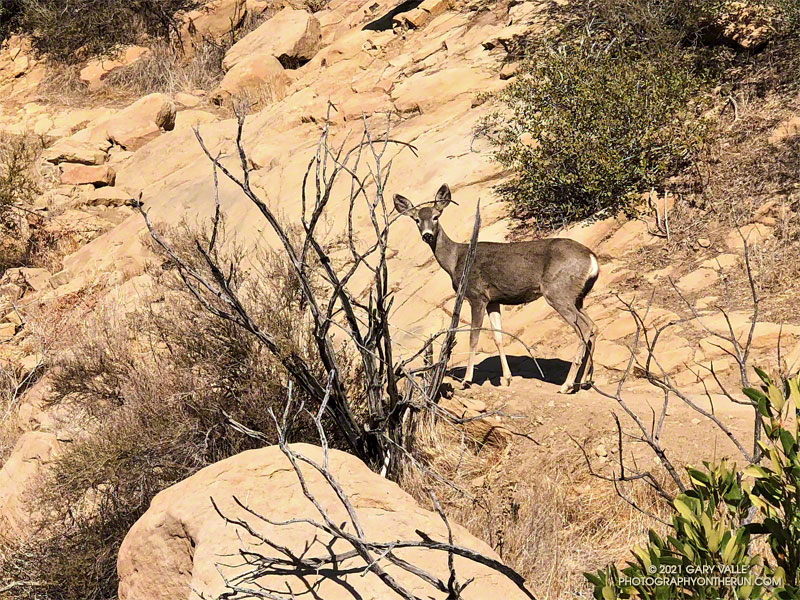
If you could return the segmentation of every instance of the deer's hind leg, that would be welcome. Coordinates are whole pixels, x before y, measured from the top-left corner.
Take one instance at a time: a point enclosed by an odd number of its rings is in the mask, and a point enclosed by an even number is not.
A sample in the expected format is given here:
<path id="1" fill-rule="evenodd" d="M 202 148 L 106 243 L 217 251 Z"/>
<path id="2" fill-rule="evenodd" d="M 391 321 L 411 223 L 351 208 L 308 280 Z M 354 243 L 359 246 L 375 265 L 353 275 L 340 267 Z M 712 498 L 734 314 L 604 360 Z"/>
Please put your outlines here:
<path id="1" fill-rule="evenodd" d="M 579 339 L 577 351 L 565 381 L 559 390 L 559 393 L 569 393 L 575 391 L 576 378 L 580 370 L 582 374 L 581 383 L 584 381 L 591 357 L 595 336 L 595 326 L 591 319 L 576 306 L 574 299 L 565 301 L 557 296 L 545 294 L 545 299 L 572 328 L 576 333 Z"/>
<path id="2" fill-rule="evenodd" d="M 469 301 L 471 308 L 471 321 L 469 359 L 464 380 L 464 387 L 468 387 L 473 381 L 475 357 L 481 329 L 483 324 L 484 314 L 486 307 L 486 303 L 477 301 L 475 302 Z"/>
<path id="3" fill-rule="evenodd" d="M 596 338 L 597 329 L 595 324 L 582 309 L 578 309 L 578 318 L 584 322 L 584 330 L 588 327 L 589 333 L 586 342 L 586 351 L 583 358 L 582 364 L 578 372 L 580 378 L 578 382 L 582 387 L 585 384 L 591 384 L 593 372 L 593 355 Z"/>
<path id="4" fill-rule="evenodd" d="M 487 305 L 487 311 L 492 329 L 493 337 L 497 348 L 502 369 L 502 385 L 510 385 L 512 377 L 503 346 L 501 318 L 501 309 L 498 303 L 492 302 Z"/>

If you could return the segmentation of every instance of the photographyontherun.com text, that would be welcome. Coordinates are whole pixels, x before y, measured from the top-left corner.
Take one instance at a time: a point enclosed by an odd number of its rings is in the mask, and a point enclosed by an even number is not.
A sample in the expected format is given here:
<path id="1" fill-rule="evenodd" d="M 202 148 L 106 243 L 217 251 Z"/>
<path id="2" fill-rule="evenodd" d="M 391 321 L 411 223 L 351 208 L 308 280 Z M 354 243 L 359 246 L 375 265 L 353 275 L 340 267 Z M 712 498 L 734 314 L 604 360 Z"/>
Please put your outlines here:
<path id="1" fill-rule="evenodd" d="M 751 574 L 749 565 L 689 565 L 685 566 L 679 565 L 650 565 L 647 569 L 647 575 L 636 576 L 632 577 L 622 576 L 620 580 L 620 585 L 637 587 L 641 586 L 652 587 L 670 586 L 683 587 L 726 587 L 733 588 L 748 585 L 771 587 L 781 583 L 771 577 Z"/>

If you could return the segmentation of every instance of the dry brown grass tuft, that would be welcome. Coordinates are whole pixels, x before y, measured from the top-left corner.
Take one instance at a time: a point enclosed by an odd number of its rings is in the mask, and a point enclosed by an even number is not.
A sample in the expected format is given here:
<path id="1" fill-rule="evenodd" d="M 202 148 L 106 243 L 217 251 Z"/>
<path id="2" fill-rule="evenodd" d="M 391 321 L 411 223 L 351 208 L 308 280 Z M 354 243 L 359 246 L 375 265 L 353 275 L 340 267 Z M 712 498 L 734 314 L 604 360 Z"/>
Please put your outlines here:
<path id="1" fill-rule="evenodd" d="M 224 76 L 225 72 L 222 66 L 223 58 L 230 47 L 260 25 L 275 12 L 266 11 L 258 15 L 247 15 L 239 26 L 218 39 L 202 38 L 193 45 L 193 51 L 188 58 L 171 44 L 159 43 L 150 46 L 150 53 L 128 66 L 112 72 L 106 79 L 110 92 L 139 96 L 156 92 L 171 94 L 201 90 L 208 92 L 216 88 Z"/>
<path id="2" fill-rule="evenodd" d="M 506 447 L 480 446 L 463 438 L 454 428 L 424 416 L 418 426 L 414 453 L 434 470 L 463 491 L 453 489 L 411 465 L 405 471 L 400 484 L 424 506 L 430 505 L 429 492 L 433 491 L 449 516 L 495 548 L 505 562 L 525 576 L 533 593 L 542 600 L 573 597 L 591 598 L 583 572 L 628 558 L 632 541 L 646 538 L 648 528 L 660 529 L 659 523 L 635 510 L 617 495 L 611 484 L 590 476 L 581 451 L 567 438 L 556 448 L 541 448 L 523 437 L 513 436 Z M 670 513 L 647 486 L 631 486 L 626 492 L 644 508 L 665 515 Z"/>

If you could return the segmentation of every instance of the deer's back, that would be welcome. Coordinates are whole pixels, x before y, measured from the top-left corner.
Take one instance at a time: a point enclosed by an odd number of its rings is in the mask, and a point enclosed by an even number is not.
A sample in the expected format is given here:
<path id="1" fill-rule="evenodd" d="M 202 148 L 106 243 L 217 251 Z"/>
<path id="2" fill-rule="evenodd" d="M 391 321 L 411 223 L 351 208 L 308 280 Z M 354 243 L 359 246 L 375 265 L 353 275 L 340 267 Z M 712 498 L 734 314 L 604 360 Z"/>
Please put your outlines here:
<path id="1" fill-rule="evenodd" d="M 466 298 L 509 305 L 528 303 L 555 289 L 567 295 L 579 295 L 584 288 L 593 268 L 596 276 L 596 259 L 590 249 L 575 241 L 564 238 L 548 238 L 544 239 L 506 243 L 488 242 L 478 242 L 475 259 L 468 281 Z M 458 262 L 456 273 L 462 273 L 467 245 Z"/>

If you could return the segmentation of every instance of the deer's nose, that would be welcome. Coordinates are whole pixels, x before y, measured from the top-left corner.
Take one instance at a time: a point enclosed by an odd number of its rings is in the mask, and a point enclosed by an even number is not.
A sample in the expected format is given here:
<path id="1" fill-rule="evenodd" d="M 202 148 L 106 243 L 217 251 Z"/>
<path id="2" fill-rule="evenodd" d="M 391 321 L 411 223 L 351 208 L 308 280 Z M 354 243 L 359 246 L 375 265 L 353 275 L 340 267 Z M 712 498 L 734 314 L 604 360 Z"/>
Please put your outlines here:
<path id="1" fill-rule="evenodd" d="M 427 243 L 429 243 L 433 242 L 434 238 L 433 234 L 430 232 L 426 232 L 422 234 L 422 239 Z"/>

